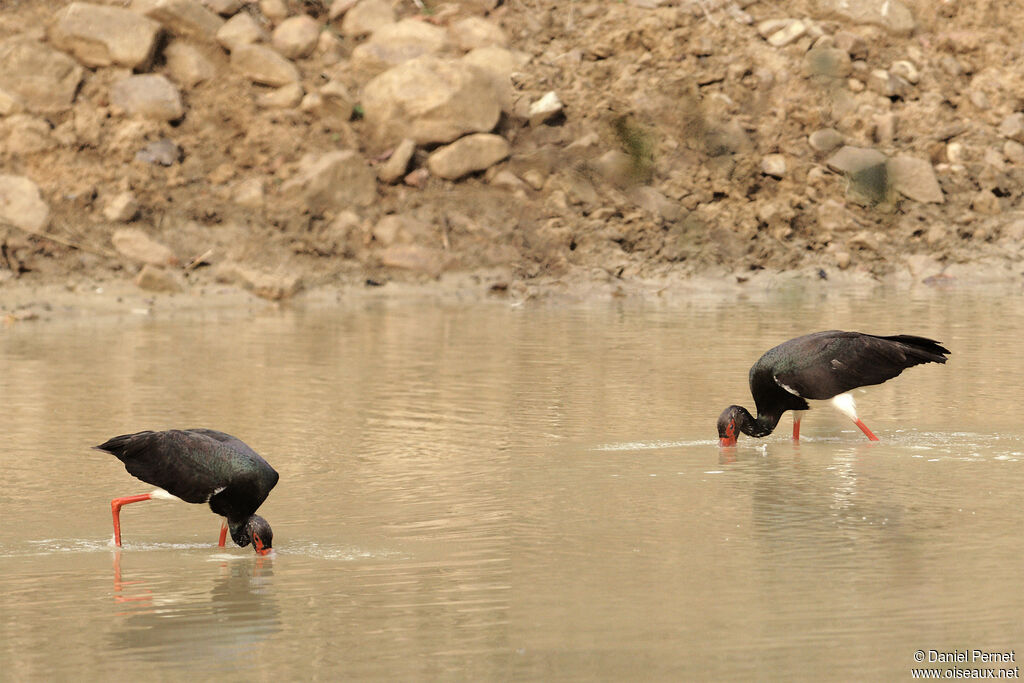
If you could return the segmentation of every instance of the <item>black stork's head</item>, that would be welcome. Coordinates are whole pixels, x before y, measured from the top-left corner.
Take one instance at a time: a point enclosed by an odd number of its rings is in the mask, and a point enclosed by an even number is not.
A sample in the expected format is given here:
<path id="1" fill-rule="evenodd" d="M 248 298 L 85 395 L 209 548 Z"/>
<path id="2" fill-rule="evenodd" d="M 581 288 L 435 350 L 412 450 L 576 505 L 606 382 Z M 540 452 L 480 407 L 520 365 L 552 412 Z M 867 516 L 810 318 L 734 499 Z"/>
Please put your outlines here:
<path id="1" fill-rule="evenodd" d="M 736 445 L 739 429 L 739 419 L 740 411 L 747 412 L 741 406 L 731 405 L 723 411 L 718 420 L 717 425 L 720 442 L 720 446 L 732 446 Z"/>
<path id="2" fill-rule="evenodd" d="M 720 442 L 720 446 L 735 446 L 740 432 L 753 437 L 763 437 L 769 435 L 778 421 L 778 417 L 768 418 L 764 421 L 754 419 L 747 409 L 737 405 L 731 405 L 723 411 L 718 420 L 717 425 Z"/>
<path id="3" fill-rule="evenodd" d="M 260 516 L 252 514 L 244 523 L 236 525 L 229 522 L 229 526 L 232 538 L 239 547 L 246 547 L 251 543 L 258 555 L 268 555 L 272 549 L 273 532 L 268 522 Z"/>

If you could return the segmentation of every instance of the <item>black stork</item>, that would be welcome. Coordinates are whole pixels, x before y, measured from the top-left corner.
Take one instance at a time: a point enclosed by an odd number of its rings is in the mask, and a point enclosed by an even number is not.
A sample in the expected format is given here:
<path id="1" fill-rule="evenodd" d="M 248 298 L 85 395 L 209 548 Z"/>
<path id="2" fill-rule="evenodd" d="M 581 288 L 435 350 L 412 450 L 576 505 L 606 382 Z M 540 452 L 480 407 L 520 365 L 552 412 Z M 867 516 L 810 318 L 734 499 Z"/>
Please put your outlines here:
<path id="1" fill-rule="evenodd" d="M 830 400 L 835 408 L 852 419 L 871 441 L 879 440 L 857 416 L 853 397 L 846 392 L 858 387 L 879 384 L 897 376 L 905 369 L 920 364 L 932 362 L 944 364 L 950 351 L 931 339 L 909 335 L 880 336 L 833 330 L 813 333 L 789 340 L 767 351 L 751 368 L 748 381 L 757 410 L 756 419 L 743 406 L 731 405 L 721 414 L 717 424 L 721 446 L 734 446 L 739 432 L 755 437 L 771 435 L 785 410 L 804 411 L 810 409 L 806 399 Z M 801 413 L 795 412 L 792 439 L 799 440 Z"/>
<path id="2" fill-rule="evenodd" d="M 229 530 L 234 541 L 240 548 L 252 544 L 257 554 L 266 555 L 271 551 L 273 534 L 270 525 L 261 517 L 254 514 L 278 481 L 279 475 L 263 458 L 236 437 L 211 429 L 186 429 L 188 430 L 147 431 L 117 436 L 94 448 L 113 454 L 124 463 L 125 469 L 135 477 L 159 489 L 151 493 L 117 498 L 111 501 L 115 545 L 121 546 L 119 514 L 123 505 L 157 498 L 178 499 L 197 504 L 208 503 L 213 512 L 224 517 L 218 545 L 223 548 Z"/>

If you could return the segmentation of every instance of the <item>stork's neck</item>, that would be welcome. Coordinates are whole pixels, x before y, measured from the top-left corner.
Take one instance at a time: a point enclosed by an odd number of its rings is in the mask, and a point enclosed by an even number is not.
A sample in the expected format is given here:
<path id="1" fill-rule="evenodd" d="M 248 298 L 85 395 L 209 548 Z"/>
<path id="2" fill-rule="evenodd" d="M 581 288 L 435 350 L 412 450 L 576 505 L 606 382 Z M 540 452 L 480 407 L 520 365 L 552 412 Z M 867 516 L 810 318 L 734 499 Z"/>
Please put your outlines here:
<path id="1" fill-rule="evenodd" d="M 749 436 L 756 437 L 762 437 L 770 435 L 775 428 L 781 418 L 781 414 L 777 415 L 771 414 L 760 414 L 755 418 L 745 409 L 741 407 L 740 418 L 738 421 L 738 426 L 743 433 Z"/>

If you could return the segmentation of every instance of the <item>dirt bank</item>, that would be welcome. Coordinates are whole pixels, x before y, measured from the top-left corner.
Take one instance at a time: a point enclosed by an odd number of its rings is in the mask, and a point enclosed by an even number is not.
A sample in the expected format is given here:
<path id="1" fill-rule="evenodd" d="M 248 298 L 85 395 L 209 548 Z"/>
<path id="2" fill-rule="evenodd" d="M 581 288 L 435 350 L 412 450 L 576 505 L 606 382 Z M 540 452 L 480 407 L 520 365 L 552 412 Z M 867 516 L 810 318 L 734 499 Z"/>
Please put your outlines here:
<path id="1" fill-rule="evenodd" d="M 1012 1 L 974 3 L 699 0 L 570 3 L 538 0 L 428 2 L 424 12 L 412 1 L 208 3 L 221 16 L 186 25 L 183 0 L 136 2 L 129 9 L 154 27 L 151 51 L 127 65 L 129 46 L 87 35 L 66 6 L 15 0 L 0 15 L 0 187 L 0 304 L 7 313 L 55 287 L 85 296 L 104 290 L 142 299 L 167 291 L 185 300 L 240 288 L 265 298 L 284 299 L 320 292 L 416 285 L 524 297 L 547 291 L 642 293 L 687 283 L 758 284 L 781 276 L 833 281 L 949 284 L 963 280 L 1019 281 L 1024 222 L 1024 75 L 1020 70 L 1024 17 Z M 408 85 L 381 96 L 382 83 L 410 54 L 437 70 L 488 67 L 491 83 L 446 114 L 455 132 L 428 137 Z M 163 75 L 169 94 L 125 90 L 131 76 Z M 244 26 L 263 63 L 242 62 L 238 31 L 225 38 L 227 24 Z M 493 100 L 495 123 L 453 121 Z M 55 79 L 38 100 L 38 74 Z M 64 103 L 55 93 L 76 78 Z M 300 43 L 308 23 L 316 45 Z"/>

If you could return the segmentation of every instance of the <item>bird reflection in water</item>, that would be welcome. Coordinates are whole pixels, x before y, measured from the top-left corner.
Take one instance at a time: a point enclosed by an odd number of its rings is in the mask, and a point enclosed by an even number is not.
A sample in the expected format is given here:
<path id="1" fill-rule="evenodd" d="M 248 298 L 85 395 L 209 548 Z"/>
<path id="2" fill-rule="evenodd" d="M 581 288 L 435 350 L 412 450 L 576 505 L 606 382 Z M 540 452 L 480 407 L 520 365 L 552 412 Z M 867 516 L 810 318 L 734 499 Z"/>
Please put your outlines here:
<path id="1" fill-rule="evenodd" d="M 115 626 L 110 635 L 111 647 L 126 654 L 152 659 L 173 661 L 184 651 L 190 652 L 189 661 L 193 664 L 214 660 L 221 661 L 246 654 L 254 646 L 281 630 L 280 609 L 273 593 L 273 555 L 249 557 L 247 561 L 227 560 L 216 563 L 216 580 L 208 591 L 201 590 L 202 572 L 189 571 L 190 580 L 185 585 L 166 583 L 166 590 L 161 590 L 159 583 L 167 577 L 163 574 L 156 580 L 132 579 L 122 571 L 120 549 L 113 553 L 114 602 L 122 611 L 115 612 Z"/>

